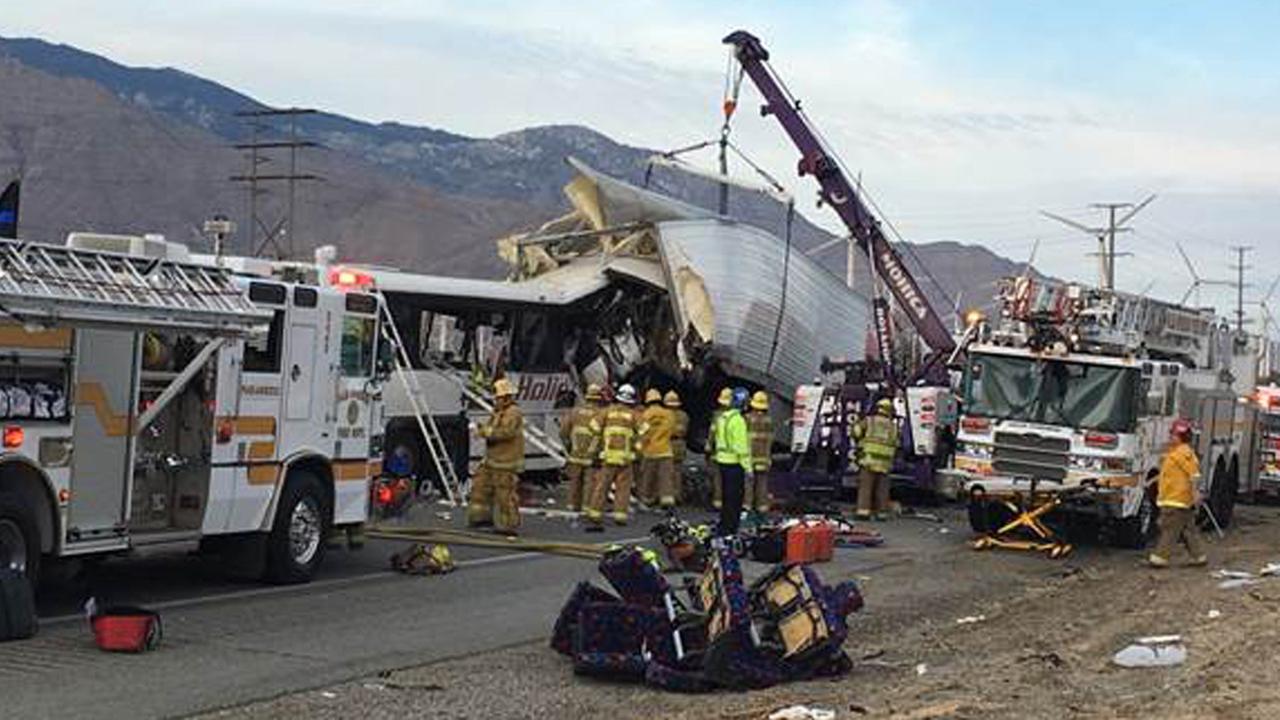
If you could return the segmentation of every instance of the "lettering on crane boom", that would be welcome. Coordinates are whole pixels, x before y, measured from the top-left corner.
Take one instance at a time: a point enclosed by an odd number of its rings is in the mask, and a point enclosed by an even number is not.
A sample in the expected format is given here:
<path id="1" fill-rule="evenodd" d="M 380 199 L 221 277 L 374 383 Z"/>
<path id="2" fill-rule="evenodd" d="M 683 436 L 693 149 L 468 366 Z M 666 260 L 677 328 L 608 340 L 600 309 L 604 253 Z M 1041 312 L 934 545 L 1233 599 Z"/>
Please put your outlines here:
<path id="1" fill-rule="evenodd" d="M 902 302 L 919 320 L 924 321 L 927 317 L 929 311 L 924 299 L 894 252 L 887 247 L 881 251 L 880 258 L 884 274 L 889 280 L 897 296 Z"/>

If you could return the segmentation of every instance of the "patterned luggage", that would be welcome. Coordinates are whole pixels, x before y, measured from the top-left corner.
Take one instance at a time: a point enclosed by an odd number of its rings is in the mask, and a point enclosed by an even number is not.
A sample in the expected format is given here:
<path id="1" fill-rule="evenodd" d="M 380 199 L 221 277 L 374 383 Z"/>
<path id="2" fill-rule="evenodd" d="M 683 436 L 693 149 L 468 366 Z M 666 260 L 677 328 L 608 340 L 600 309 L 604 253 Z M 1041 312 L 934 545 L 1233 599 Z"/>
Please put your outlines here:
<path id="1" fill-rule="evenodd" d="M 663 607 L 671 589 L 661 570 L 656 554 L 651 551 L 632 548 L 607 553 L 600 561 L 599 570 L 625 602 L 650 607 Z"/>
<path id="2" fill-rule="evenodd" d="M 606 678 L 644 680 L 647 661 L 646 652 L 647 640 L 654 631 L 653 626 L 661 620 L 661 611 L 655 608 L 616 602 L 587 602 L 580 609 L 573 659 L 575 673 Z"/>
<path id="3" fill-rule="evenodd" d="M 583 581 L 578 584 L 561 610 L 554 627 L 550 644 L 552 648 L 564 655 L 572 656 L 574 650 L 574 640 L 577 632 L 580 612 L 586 603 L 617 603 L 621 601 L 613 595 L 589 582 Z"/>
<path id="4" fill-rule="evenodd" d="M 676 692 L 695 693 L 701 693 L 713 690 L 714 686 L 700 669 L 685 670 L 654 660 L 649 663 L 646 669 L 645 678 L 646 684 L 663 689 Z"/>

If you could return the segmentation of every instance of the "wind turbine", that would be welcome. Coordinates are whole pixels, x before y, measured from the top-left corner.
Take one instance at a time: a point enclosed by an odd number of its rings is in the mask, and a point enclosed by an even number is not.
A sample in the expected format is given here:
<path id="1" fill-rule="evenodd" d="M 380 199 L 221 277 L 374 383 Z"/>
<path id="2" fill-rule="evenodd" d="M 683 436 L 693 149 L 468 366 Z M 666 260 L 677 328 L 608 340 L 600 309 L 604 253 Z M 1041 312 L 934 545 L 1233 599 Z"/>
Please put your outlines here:
<path id="1" fill-rule="evenodd" d="M 1192 282 L 1183 296 L 1179 304 L 1185 306 L 1190 297 L 1194 294 L 1196 299 L 1196 306 L 1198 309 L 1201 305 L 1200 287 L 1204 286 L 1223 286 L 1230 285 L 1230 282 L 1219 280 L 1207 280 L 1199 276 L 1188 256 L 1180 243 L 1176 243 L 1176 247 L 1187 269 L 1192 278 Z"/>

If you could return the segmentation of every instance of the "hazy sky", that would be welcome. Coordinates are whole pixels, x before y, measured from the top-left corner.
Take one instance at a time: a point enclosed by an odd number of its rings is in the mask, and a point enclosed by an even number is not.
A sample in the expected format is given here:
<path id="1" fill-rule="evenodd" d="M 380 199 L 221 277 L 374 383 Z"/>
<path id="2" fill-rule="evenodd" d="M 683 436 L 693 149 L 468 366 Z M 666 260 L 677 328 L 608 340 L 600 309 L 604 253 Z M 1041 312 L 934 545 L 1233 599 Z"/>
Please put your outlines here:
<path id="1" fill-rule="evenodd" d="M 949 0 L 918 2 L 831 1 L 597 2 L 234 0 L 200 2 L 44 0 L 9 4 L 0 33 L 69 43 L 131 65 L 173 66 L 227 84 L 271 104 L 315 106 L 369 120 L 394 120 L 485 136 L 545 122 L 586 124 L 630 144 L 670 149 L 715 135 L 727 54 L 719 40 L 731 29 L 748 28 L 763 39 L 777 70 L 906 239 L 975 241 L 1020 260 L 1040 238 L 1039 264 L 1052 274 L 1095 280 L 1094 240 L 1037 215 L 1043 208 L 1092 224 L 1101 220 L 1090 202 L 1136 201 L 1153 192 L 1159 195 L 1119 244 L 1134 256 L 1119 260 L 1119 284 L 1177 299 L 1191 282 L 1174 248 L 1181 241 L 1203 277 L 1226 277 L 1230 244 L 1251 244 L 1255 299 L 1280 271 L 1280 71 L 1280 2 L 1016 2 Z M 757 116 L 754 91 L 749 89 L 733 133 L 741 146 L 790 184 L 809 216 L 833 228 L 833 217 L 812 208 L 813 185 L 794 178 L 795 155 L 772 120 Z M 1225 301 L 1225 295 L 1206 289 L 1205 302 Z"/>

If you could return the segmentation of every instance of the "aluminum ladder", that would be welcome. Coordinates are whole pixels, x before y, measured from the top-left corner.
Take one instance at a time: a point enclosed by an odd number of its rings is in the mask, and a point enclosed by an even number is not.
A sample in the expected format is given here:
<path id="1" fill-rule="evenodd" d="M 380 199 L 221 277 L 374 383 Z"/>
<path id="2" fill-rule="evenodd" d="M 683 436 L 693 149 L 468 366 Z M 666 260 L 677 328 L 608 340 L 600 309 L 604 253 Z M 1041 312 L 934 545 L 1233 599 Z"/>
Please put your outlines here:
<path id="1" fill-rule="evenodd" d="M 391 344 L 394 351 L 395 374 L 409 398 L 416 422 L 434 466 L 442 482 L 449 502 L 454 505 L 462 505 L 464 494 L 451 457 L 416 376 L 408 353 L 385 301 L 380 299 L 379 305 L 384 339 Z"/>
<path id="2" fill-rule="evenodd" d="M 207 333 L 231 335 L 243 334 L 268 322 L 271 312 L 257 308 L 229 270 L 213 266 L 13 240 L 0 240 L 0 307 L 12 318 L 37 324 L 49 322 L 114 327 L 196 330 Z"/>

